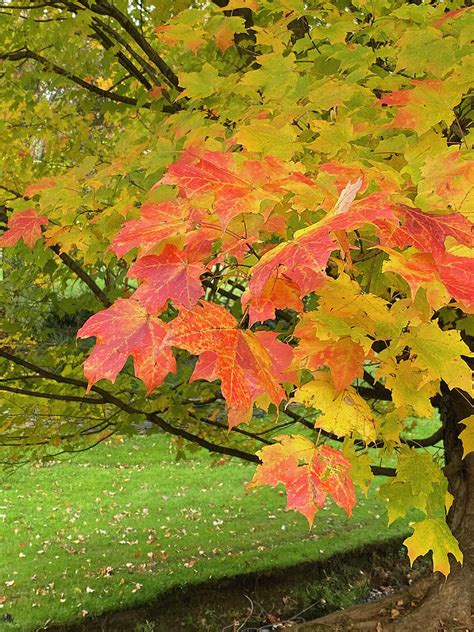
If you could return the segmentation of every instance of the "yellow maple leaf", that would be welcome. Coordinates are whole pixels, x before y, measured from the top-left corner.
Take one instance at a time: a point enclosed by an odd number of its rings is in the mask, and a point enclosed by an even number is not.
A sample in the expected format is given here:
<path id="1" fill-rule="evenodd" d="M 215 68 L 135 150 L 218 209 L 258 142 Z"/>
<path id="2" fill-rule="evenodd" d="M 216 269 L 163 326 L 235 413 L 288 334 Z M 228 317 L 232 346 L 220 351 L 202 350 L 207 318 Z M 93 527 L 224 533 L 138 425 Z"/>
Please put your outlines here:
<path id="1" fill-rule="evenodd" d="M 316 426 L 340 437 L 355 433 L 367 442 L 375 441 L 375 422 L 373 414 L 369 406 L 353 387 L 349 387 L 339 394 L 329 373 L 325 372 L 318 372 L 314 380 L 306 384 L 297 390 L 293 400 L 309 407 L 318 409 L 322 411 L 316 422 Z"/>

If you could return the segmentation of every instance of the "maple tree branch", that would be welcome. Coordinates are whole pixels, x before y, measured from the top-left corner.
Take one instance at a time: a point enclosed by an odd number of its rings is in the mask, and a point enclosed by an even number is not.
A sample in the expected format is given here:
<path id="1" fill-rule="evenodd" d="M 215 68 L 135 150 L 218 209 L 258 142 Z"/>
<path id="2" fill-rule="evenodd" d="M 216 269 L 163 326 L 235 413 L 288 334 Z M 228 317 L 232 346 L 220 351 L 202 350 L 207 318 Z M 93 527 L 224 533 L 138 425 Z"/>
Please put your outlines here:
<path id="1" fill-rule="evenodd" d="M 214 443 L 184 429 L 174 426 L 155 413 L 148 413 L 136 408 L 130 404 L 121 400 L 108 391 L 94 385 L 89 389 L 102 396 L 104 400 L 131 414 L 137 414 L 142 415 L 148 420 L 169 434 L 183 438 L 204 448 L 209 451 L 234 457 L 257 464 L 261 462 L 257 455 L 234 448 Z M 47 379 L 84 388 L 88 386 L 86 381 L 73 378 L 68 378 L 49 371 L 19 357 L 3 348 L 0 348 L 0 356 L 14 363 L 30 370 Z M 374 475 L 395 476 L 396 470 L 392 468 L 377 466 L 370 466 Z"/>
<path id="2" fill-rule="evenodd" d="M 115 56 L 120 64 L 148 90 L 150 90 L 152 86 L 143 75 L 142 73 L 121 51 L 117 51 Z M 101 43 L 105 50 L 109 50 L 114 47 L 114 44 L 106 34 L 93 22 L 90 26 L 96 35 L 96 36 L 92 38 L 97 40 Z"/>
<path id="3" fill-rule="evenodd" d="M 66 78 L 89 91 L 97 95 L 119 103 L 136 106 L 138 102 L 135 98 L 129 97 L 105 90 L 93 84 L 88 82 L 37 53 L 36 53 L 27 48 L 0 54 L 0 60 L 11 61 L 19 61 L 29 59 L 42 63 L 46 67 L 58 75 Z M 145 103 L 141 107 L 149 108 L 151 104 Z"/>
<path id="4" fill-rule="evenodd" d="M 0 391 L 4 391 L 33 397 L 62 401 L 80 402 L 90 404 L 104 404 L 105 400 L 102 398 L 95 398 L 70 395 L 63 395 L 54 393 L 39 391 L 33 391 L 19 388 L 0 385 Z"/>
<path id="5" fill-rule="evenodd" d="M 89 288 L 102 304 L 106 307 L 110 307 L 112 303 L 105 293 L 80 265 L 66 253 L 62 252 L 61 251 L 58 245 L 53 245 L 49 247 L 63 262 L 66 266 L 78 276 Z"/>
<path id="6" fill-rule="evenodd" d="M 266 445 L 273 445 L 274 442 L 249 431 L 243 429 L 236 426 L 231 429 L 232 432 L 238 433 L 253 439 L 257 441 Z M 190 417 L 198 421 L 214 427 L 220 428 L 228 432 L 229 428 L 227 424 L 203 418 L 199 418 L 192 414 L 193 413 L 188 413 Z"/>
<path id="7" fill-rule="evenodd" d="M 366 399 L 378 399 L 384 401 L 392 401 L 392 396 L 391 391 L 382 384 L 375 379 L 368 371 L 364 370 L 363 379 L 373 388 L 369 392 L 370 394 L 373 390 L 373 395 Z M 357 389 L 360 394 L 367 391 L 366 387 L 358 387 Z"/>
<path id="8" fill-rule="evenodd" d="M 0 184 L 0 189 L 1 189 L 11 194 L 17 199 L 22 197 L 22 194 L 15 190 L 9 188 L 5 186 Z"/>
<path id="9" fill-rule="evenodd" d="M 50 0 L 49 2 L 45 2 L 37 4 L 32 3 L 31 1 L 29 5 L 9 5 L 11 4 L 6 5 L 4 4 L 0 5 L 0 8 L 15 10 L 32 10 L 40 8 L 52 7 L 56 7 L 58 4 L 58 2 L 54 2 L 54 0 Z"/>
<path id="10" fill-rule="evenodd" d="M 115 39 L 133 58 L 150 77 L 155 85 L 159 85 L 160 82 L 151 65 L 133 49 L 127 41 L 109 25 L 101 21 L 99 18 L 95 17 L 92 22 L 96 24 L 98 29 L 103 31 Z M 150 87 L 147 89 L 151 89 L 151 85 L 140 72 L 138 73 L 142 76 L 142 80 Z M 113 47 L 113 43 L 107 38 L 110 43 Z"/>
<path id="11" fill-rule="evenodd" d="M 250 462 L 257 463 L 261 462 L 255 454 L 250 453 L 234 448 L 213 443 L 184 429 L 175 427 L 155 413 L 148 413 L 136 408 L 129 403 L 123 401 L 110 392 L 95 385 L 93 385 L 90 390 L 95 392 L 102 396 L 105 401 L 112 404 L 130 414 L 137 414 L 142 415 L 148 420 L 169 434 L 183 438 L 197 444 L 211 452 L 213 452 L 239 458 Z M 0 356 L 18 365 L 28 369 L 47 379 L 83 388 L 87 388 L 87 382 L 76 378 L 69 378 L 47 370 L 19 357 L 4 348 L 0 348 Z"/>
<path id="12" fill-rule="evenodd" d="M 130 18 L 117 7 L 106 0 L 98 0 L 92 3 L 87 0 L 79 0 L 81 5 L 100 15 L 106 15 L 116 20 L 161 72 L 170 86 L 180 91 L 179 81 L 177 76 L 168 64 L 162 58 L 138 29 Z"/>
<path id="13" fill-rule="evenodd" d="M 381 466 L 377 466 L 371 465 L 371 470 L 375 477 L 376 476 L 395 477 L 396 475 L 396 468 Z"/>

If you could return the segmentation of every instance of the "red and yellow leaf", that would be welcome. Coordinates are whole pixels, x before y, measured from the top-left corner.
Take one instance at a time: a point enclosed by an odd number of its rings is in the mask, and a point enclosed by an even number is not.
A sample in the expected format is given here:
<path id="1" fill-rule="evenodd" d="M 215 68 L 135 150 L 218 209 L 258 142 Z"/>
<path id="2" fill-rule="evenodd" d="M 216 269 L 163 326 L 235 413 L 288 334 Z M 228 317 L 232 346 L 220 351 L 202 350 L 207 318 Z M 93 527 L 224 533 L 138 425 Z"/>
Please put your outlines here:
<path id="1" fill-rule="evenodd" d="M 311 527 L 316 512 L 324 506 L 328 495 L 350 516 L 356 500 L 354 487 L 349 475 L 351 465 L 341 452 L 325 445 L 316 446 L 308 439 L 302 436 L 284 435 L 276 438 L 278 444 L 265 447 L 257 453 L 262 462 L 257 468 L 254 476 L 247 489 L 265 485 L 275 486 L 281 483 L 285 486 L 287 494 L 287 510 L 293 509 L 305 516 Z"/>
<path id="2" fill-rule="evenodd" d="M 190 208 L 176 200 L 158 203 L 149 202 L 142 205 L 140 219 L 126 222 L 120 231 L 112 241 L 110 248 L 119 258 L 134 248 L 139 248 L 141 255 L 147 254 L 167 239 L 171 238 L 176 239 L 185 235 L 192 225 Z"/>
<path id="3" fill-rule="evenodd" d="M 127 276 L 136 278 L 143 282 L 132 296 L 141 302 L 150 314 L 155 314 L 163 311 L 169 299 L 177 306 L 182 306 L 188 309 L 194 306 L 203 295 L 203 288 L 200 281 L 200 276 L 205 270 L 205 266 L 201 261 L 189 256 L 188 252 L 180 250 L 170 243 L 159 255 L 147 255 L 137 260 L 129 270 Z"/>
<path id="4" fill-rule="evenodd" d="M 84 364 L 84 371 L 89 383 L 88 390 L 100 379 L 107 379 L 114 382 L 129 356 L 133 356 L 136 376 L 143 381 L 149 392 L 162 383 L 168 373 L 176 370 L 176 363 L 170 347 L 166 342 L 168 327 L 164 322 L 155 317 L 148 315 L 145 309 L 138 301 L 131 299 L 119 299 L 110 307 L 92 316 L 78 331 L 77 336 L 81 338 L 96 336 L 96 345 Z"/>
<path id="5" fill-rule="evenodd" d="M 16 211 L 10 218 L 8 224 L 8 230 L 3 233 L 0 237 L 0 247 L 13 246 L 22 238 L 24 242 L 31 250 L 41 236 L 41 227 L 48 223 L 48 218 L 43 215 L 38 215 L 34 209 L 29 209 L 22 211 Z"/>
<path id="6" fill-rule="evenodd" d="M 191 310 L 182 310 L 178 316 L 170 325 L 170 334 L 167 340 L 168 344 L 184 349 L 200 357 L 193 374 L 193 379 L 221 380 L 222 393 L 227 402 L 229 427 L 249 421 L 252 415 L 253 404 L 257 397 L 265 394 L 276 407 L 284 399 L 285 393 L 279 382 L 282 368 L 276 370 L 270 350 L 263 345 L 260 337 L 248 330 L 241 330 L 231 314 L 225 308 L 206 302 L 196 306 Z"/>

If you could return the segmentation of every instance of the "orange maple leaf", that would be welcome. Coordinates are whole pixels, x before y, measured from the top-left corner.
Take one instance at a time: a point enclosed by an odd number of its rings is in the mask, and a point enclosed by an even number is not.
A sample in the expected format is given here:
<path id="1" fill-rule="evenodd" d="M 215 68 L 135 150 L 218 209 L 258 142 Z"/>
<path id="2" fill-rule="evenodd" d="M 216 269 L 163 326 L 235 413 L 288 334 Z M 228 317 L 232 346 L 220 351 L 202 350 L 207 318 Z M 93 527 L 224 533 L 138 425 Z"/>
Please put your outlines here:
<path id="1" fill-rule="evenodd" d="M 191 379 L 221 380 L 221 389 L 228 406 L 228 421 L 230 429 L 236 425 L 250 420 L 255 399 L 264 393 L 277 407 L 285 397 L 285 393 L 279 382 L 283 376 L 284 369 L 282 361 L 288 364 L 291 360 L 291 348 L 276 339 L 276 335 L 266 331 L 258 333 L 270 333 L 263 345 L 259 336 L 251 331 L 240 329 L 235 319 L 225 308 L 206 302 L 196 306 L 191 310 L 182 310 L 176 319 L 170 323 L 170 333 L 167 339 L 168 344 L 185 349 L 191 353 L 200 356 Z M 288 351 L 285 357 L 283 350 Z"/>
<path id="2" fill-rule="evenodd" d="M 172 199 L 172 201 L 158 203 L 148 202 L 142 205 L 140 219 L 126 222 L 111 243 L 110 248 L 119 258 L 134 248 L 139 248 L 142 255 L 149 253 L 164 240 L 171 237 L 183 236 L 192 225 L 192 211 L 184 204 Z"/>
<path id="3" fill-rule="evenodd" d="M 143 381 L 149 393 L 155 387 L 161 384 L 168 373 L 176 370 L 175 358 L 165 340 L 168 330 L 166 324 L 157 318 L 148 315 L 144 307 L 136 300 L 119 298 L 112 306 L 92 316 L 80 329 L 77 334 L 78 338 L 96 337 L 96 345 L 84 364 L 84 372 L 88 380 L 88 391 L 98 379 L 108 379 L 113 383 L 130 355 L 134 358 L 136 376 Z"/>
<path id="4" fill-rule="evenodd" d="M 147 255 L 138 259 L 128 271 L 127 276 L 144 281 L 132 296 L 142 303 L 150 314 L 155 314 L 162 311 L 170 299 L 176 306 L 182 306 L 189 309 L 196 304 L 203 294 L 203 288 L 200 281 L 200 276 L 205 270 L 205 265 L 186 251 L 182 251 L 172 244 L 168 244 L 160 255 Z"/>
<path id="5" fill-rule="evenodd" d="M 27 246 L 32 249 L 36 242 L 41 236 L 41 226 L 48 224 L 48 219 L 45 215 L 39 216 L 34 209 L 29 209 L 22 211 L 16 211 L 10 218 L 8 224 L 8 229 L 0 238 L 0 247 L 15 245 L 21 238 Z"/>
<path id="6" fill-rule="evenodd" d="M 238 160 L 236 154 L 231 152 L 218 152 L 204 151 L 199 156 L 197 148 L 184 151 L 176 162 L 169 167 L 167 172 L 157 184 L 172 184 L 178 186 L 180 197 L 189 198 L 210 195 L 214 200 L 214 209 L 224 227 L 240 213 L 259 212 L 262 200 L 273 200 L 279 202 L 282 196 L 293 191 L 294 187 L 299 185 L 314 186 L 314 183 L 300 172 L 292 171 L 281 161 L 268 155 L 262 161 Z"/>
<path id="7" fill-rule="evenodd" d="M 349 477 L 350 464 L 341 452 L 325 445 L 316 446 L 308 439 L 302 436 L 283 435 L 275 438 L 279 443 L 265 447 L 257 453 L 263 463 L 257 467 L 254 477 L 247 487 L 248 489 L 263 485 L 275 486 L 281 482 L 287 490 L 287 509 L 293 509 L 305 516 L 311 526 L 317 511 L 323 507 L 329 494 L 340 507 L 350 516 L 356 500 L 354 486 Z"/>

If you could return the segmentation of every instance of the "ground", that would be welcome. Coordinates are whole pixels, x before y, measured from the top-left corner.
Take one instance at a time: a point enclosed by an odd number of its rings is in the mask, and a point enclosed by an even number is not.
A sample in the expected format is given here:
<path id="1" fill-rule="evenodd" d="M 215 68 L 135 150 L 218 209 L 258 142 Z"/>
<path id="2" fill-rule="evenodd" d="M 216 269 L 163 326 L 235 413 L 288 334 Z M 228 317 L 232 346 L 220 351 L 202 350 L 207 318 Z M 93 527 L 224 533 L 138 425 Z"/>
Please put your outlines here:
<path id="1" fill-rule="evenodd" d="M 22 468 L 3 478 L 0 496 L 0 553 L 2 561 L 0 572 L 0 629 L 29 631 L 46 624 L 65 623 L 109 611 L 140 606 L 173 589 L 223 578 L 274 570 L 279 567 L 295 567 L 302 563 L 327 561 L 336 553 L 342 554 L 378 541 L 401 538 L 407 527 L 401 524 L 387 531 L 383 504 L 375 498 L 375 486 L 367 499 L 361 496 L 351 521 L 333 505 L 328 505 L 318 517 L 312 530 L 299 514 L 284 511 L 285 500 L 282 491 L 265 488 L 246 493 L 243 486 L 252 476 L 254 466 L 235 462 L 223 464 L 200 450 L 188 461 L 177 461 L 168 441 L 161 435 L 126 438 L 123 443 L 112 442 L 62 463 Z M 335 591 L 340 602 L 331 606 L 349 605 L 365 587 L 342 588 L 335 583 L 307 595 L 306 603 L 331 601 Z"/>

